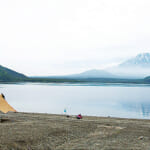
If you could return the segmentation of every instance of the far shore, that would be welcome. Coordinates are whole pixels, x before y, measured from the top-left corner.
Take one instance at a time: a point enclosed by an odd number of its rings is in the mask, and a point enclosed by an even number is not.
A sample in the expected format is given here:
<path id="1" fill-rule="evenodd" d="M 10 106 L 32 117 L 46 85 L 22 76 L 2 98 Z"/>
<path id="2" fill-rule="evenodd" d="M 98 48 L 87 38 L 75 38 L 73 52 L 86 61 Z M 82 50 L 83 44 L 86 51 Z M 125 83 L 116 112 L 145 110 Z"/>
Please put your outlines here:
<path id="1" fill-rule="evenodd" d="M 10 150 L 11 149 L 18 150 L 16 149 L 23 150 L 29 149 L 36 150 L 102 150 L 138 150 L 148 150 L 150 147 L 150 120 L 138 119 L 125 119 L 121 118 L 101 117 L 87 116 L 83 116 L 83 119 L 78 119 L 74 116 L 67 117 L 64 115 L 51 114 L 29 113 L 22 113 L 10 113 L 4 114 L 0 113 L 0 149 Z"/>

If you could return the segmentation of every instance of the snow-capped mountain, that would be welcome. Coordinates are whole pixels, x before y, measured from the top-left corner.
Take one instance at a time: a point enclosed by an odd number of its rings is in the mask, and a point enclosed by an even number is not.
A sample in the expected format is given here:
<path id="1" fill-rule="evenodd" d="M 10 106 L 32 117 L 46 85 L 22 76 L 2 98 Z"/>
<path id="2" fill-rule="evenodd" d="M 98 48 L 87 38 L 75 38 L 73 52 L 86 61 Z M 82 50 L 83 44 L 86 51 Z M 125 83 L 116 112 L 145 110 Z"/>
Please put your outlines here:
<path id="1" fill-rule="evenodd" d="M 150 53 L 142 53 L 118 65 L 117 67 L 109 68 L 109 72 L 110 72 L 117 75 L 124 77 L 128 77 L 131 78 L 131 77 L 136 78 L 134 77 L 138 78 L 142 78 L 147 76 L 150 75 Z"/>
<path id="2" fill-rule="evenodd" d="M 116 67 L 109 68 L 105 70 L 89 70 L 79 74 L 73 75 L 72 77 L 90 78 L 143 78 L 150 75 L 150 53 L 142 53 L 120 64 Z"/>
<path id="3" fill-rule="evenodd" d="M 137 56 L 126 61 L 119 65 L 119 67 L 145 67 L 143 68 L 147 67 L 145 68 L 150 67 L 150 53 L 142 53 L 138 55 Z"/>

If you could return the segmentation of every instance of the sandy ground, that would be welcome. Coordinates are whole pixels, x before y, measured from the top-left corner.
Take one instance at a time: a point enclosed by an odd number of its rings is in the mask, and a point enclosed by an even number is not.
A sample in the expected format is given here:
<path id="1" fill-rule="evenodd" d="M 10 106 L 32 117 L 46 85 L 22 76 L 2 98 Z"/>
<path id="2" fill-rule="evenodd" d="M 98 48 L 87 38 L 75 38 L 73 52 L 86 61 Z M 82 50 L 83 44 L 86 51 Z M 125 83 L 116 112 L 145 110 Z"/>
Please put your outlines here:
<path id="1" fill-rule="evenodd" d="M 7 114 L 0 114 L 1 119 L 0 120 L 0 150 L 150 150 L 150 120 L 125 119 L 114 118 L 94 117 L 90 117 L 84 116 L 82 120 L 78 120 L 73 116 L 68 118 L 62 115 L 42 114 L 18 113 L 9 113 Z"/>

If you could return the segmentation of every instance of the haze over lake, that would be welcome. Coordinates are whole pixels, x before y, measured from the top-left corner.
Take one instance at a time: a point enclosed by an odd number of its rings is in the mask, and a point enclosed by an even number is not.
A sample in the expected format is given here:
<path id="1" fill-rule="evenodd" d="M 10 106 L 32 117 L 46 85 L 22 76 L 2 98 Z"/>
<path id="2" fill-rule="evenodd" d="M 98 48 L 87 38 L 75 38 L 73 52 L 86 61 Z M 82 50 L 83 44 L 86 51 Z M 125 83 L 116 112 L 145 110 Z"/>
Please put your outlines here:
<path id="1" fill-rule="evenodd" d="M 79 113 L 84 115 L 101 116 L 121 117 L 128 118 L 143 118 L 150 119 L 150 86 L 143 85 L 111 84 L 69 84 L 35 84 L 28 83 L 24 84 L 1 84 L 0 87 L 1 92 L 4 93 L 9 104 L 11 104 L 17 111 L 22 112 L 30 112 L 45 113 L 62 114 L 65 108 L 67 109 L 67 113 L 71 115 L 71 114 L 75 115 Z"/>

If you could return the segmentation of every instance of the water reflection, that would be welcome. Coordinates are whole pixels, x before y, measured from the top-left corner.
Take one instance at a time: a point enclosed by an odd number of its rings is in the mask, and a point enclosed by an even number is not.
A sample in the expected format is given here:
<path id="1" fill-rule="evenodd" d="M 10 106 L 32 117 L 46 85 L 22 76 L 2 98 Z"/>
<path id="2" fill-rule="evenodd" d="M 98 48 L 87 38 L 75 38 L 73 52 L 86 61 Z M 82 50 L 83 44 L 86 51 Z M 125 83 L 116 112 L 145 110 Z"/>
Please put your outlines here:
<path id="1" fill-rule="evenodd" d="M 123 109 L 132 113 L 138 113 L 140 117 L 141 115 L 143 119 L 144 118 L 150 118 L 150 102 L 124 102 L 123 104 L 122 102 L 122 107 Z"/>

